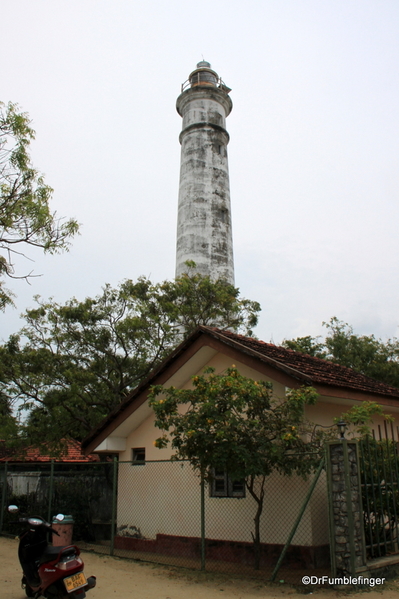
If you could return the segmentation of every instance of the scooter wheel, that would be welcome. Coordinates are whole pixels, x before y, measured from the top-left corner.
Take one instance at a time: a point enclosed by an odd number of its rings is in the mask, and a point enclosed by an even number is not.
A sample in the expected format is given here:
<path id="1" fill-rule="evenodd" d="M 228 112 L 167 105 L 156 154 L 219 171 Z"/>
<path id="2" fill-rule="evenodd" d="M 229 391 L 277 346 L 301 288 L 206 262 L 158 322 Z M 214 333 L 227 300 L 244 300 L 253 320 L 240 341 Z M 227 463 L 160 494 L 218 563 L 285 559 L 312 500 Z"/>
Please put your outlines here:
<path id="1" fill-rule="evenodd" d="M 22 589 L 24 590 L 27 597 L 34 597 L 35 593 L 31 587 L 29 585 L 25 577 L 23 577 L 21 583 Z"/>

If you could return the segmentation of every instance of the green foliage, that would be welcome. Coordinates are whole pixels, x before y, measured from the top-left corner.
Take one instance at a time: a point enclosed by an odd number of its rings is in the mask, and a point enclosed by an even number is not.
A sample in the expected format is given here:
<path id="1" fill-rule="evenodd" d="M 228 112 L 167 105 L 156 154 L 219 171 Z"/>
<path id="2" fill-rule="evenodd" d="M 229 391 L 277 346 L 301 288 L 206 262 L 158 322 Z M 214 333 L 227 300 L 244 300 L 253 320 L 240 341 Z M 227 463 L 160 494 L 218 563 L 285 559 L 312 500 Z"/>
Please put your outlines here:
<path id="1" fill-rule="evenodd" d="M 207 369 L 203 375 L 192 377 L 193 389 L 164 388 L 160 386 L 153 387 L 150 396 L 150 403 L 156 414 L 156 426 L 165 432 L 156 442 L 156 446 L 163 447 L 170 441 L 178 459 L 188 459 L 196 470 L 211 478 L 213 468 L 226 469 L 232 478 L 237 479 L 269 474 L 276 470 L 287 475 L 293 472 L 307 473 L 315 464 L 297 456 L 311 447 L 310 441 L 304 440 L 304 434 L 312 431 L 304 417 L 304 405 L 315 403 L 317 396 L 315 390 L 309 387 L 290 391 L 283 401 L 274 398 L 270 383 L 243 377 L 233 365 L 224 375 L 216 375 L 213 368 Z M 187 408 L 182 412 L 179 408 L 182 404 Z"/>
<path id="2" fill-rule="evenodd" d="M 28 413 L 22 432 L 27 444 L 56 443 L 61 439 L 71 437 L 80 441 L 126 397 L 151 370 L 198 324 L 217 325 L 221 328 L 229 327 L 248 332 L 248 326 L 256 322 L 257 303 L 239 298 L 239 291 L 221 281 L 214 282 L 197 274 L 186 274 L 173 281 L 154 284 L 143 276 L 136 282 L 128 280 L 115 289 L 107 285 L 101 295 L 81 301 L 72 299 L 62 305 L 51 300 L 45 302 L 36 297 L 37 307 L 25 312 L 26 325 L 19 334 L 11 337 L 0 349 L 0 390 L 10 403 L 17 400 Z"/>
<path id="3" fill-rule="evenodd" d="M 18 439 L 19 428 L 16 418 L 9 414 L 0 414 L 0 442 L 3 442 L 7 447 L 14 446 L 16 439 Z"/>
<path id="4" fill-rule="evenodd" d="M 304 337 L 299 337 L 295 339 L 291 340 L 283 340 L 282 346 L 292 350 L 312 356 L 318 357 L 324 359 L 327 357 L 327 353 L 325 350 L 325 344 L 318 341 L 319 337 L 315 338 L 308 336 Z"/>
<path id="5" fill-rule="evenodd" d="M 252 329 L 256 326 L 261 308 L 259 303 L 239 297 L 239 289 L 223 280 L 214 281 L 208 277 L 195 272 L 195 262 L 187 261 L 188 272 L 183 274 L 174 281 L 166 281 L 159 286 L 157 297 L 160 306 L 163 311 L 168 313 L 172 322 L 177 323 L 182 327 L 186 335 L 194 330 L 200 325 L 230 329 L 242 332 L 248 336 L 252 336 Z"/>
<path id="6" fill-rule="evenodd" d="M 316 403 L 317 393 L 311 386 L 292 390 L 282 399 L 274 398 L 271 384 L 242 376 L 234 365 L 222 375 L 215 374 L 214 368 L 208 368 L 203 374 L 192 377 L 192 389 L 165 388 L 154 385 L 149 396 L 149 401 L 156 415 L 155 425 L 164 432 L 154 443 L 161 449 L 171 443 L 176 459 L 188 459 L 196 471 L 207 480 L 212 480 L 213 469 L 226 470 L 232 480 L 245 480 L 246 488 L 257 504 L 253 536 L 255 555 L 255 568 L 259 569 L 260 557 L 260 518 L 263 508 L 266 478 L 274 471 L 288 476 L 294 473 L 305 476 L 315 469 L 320 461 L 324 437 L 304 416 L 304 406 Z"/>
<path id="7" fill-rule="evenodd" d="M 284 341 L 282 345 L 287 348 L 314 356 L 326 359 L 366 375 L 374 379 L 399 388 L 399 340 L 394 338 L 384 342 L 373 335 L 367 336 L 360 336 L 355 334 L 351 326 L 334 317 L 327 323 L 322 324 L 327 328 L 328 332 L 323 342 L 310 336 Z"/>
<path id="8" fill-rule="evenodd" d="M 7 106 L 0 101 L 0 250 L 4 251 L 0 258 L 0 277 L 7 276 L 13 278 L 27 278 L 32 275 L 16 276 L 12 256 L 22 253 L 15 247 L 26 246 L 33 246 L 41 248 L 46 252 L 52 253 L 68 249 L 69 241 L 78 231 L 78 223 L 72 219 L 64 222 L 50 211 L 49 202 L 53 192 L 52 188 L 45 183 L 43 177 L 32 166 L 29 154 L 30 143 L 35 137 L 35 131 L 31 128 L 28 114 L 21 112 L 16 104 L 9 103 Z M 4 287 L 4 282 L 0 282 L 0 309 L 4 309 L 8 304 L 12 304 L 12 293 Z"/>
<path id="9" fill-rule="evenodd" d="M 11 408 L 10 403 L 6 395 L 0 391 L 0 442 L 6 445 L 7 447 L 15 442 L 15 440 L 18 436 L 18 425 L 17 420 L 13 414 Z"/>
<path id="10" fill-rule="evenodd" d="M 378 557 L 397 550 L 398 534 L 398 518 L 399 492 L 398 487 L 399 479 L 399 461 L 397 443 L 390 439 L 376 440 L 368 435 L 359 442 L 360 456 L 360 468 L 362 483 L 362 497 L 364 528 L 366 541 L 370 557 Z"/>
<path id="11" fill-rule="evenodd" d="M 373 424 L 373 417 L 378 416 L 382 416 L 386 422 L 392 423 L 395 419 L 389 414 L 385 413 L 381 405 L 372 401 L 366 401 L 354 406 L 349 410 L 341 414 L 341 416 L 334 419 L 335 424 L 342 420 L 343 421 L 350 425 L 349 434 L 357 438 L 362 437 L 360 438 L 370 437 L 372 433 L 371 425 Z"/>

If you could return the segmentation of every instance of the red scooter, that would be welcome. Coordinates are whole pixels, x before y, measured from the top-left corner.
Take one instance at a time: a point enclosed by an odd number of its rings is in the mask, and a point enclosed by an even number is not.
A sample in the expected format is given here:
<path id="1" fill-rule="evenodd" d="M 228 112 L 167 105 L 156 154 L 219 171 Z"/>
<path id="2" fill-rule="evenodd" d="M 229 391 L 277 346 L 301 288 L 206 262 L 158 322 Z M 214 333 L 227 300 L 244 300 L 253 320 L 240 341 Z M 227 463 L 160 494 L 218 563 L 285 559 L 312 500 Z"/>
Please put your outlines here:
<path id="1" fill-rule="evenodd" d="M 48 544 L 47 537 L 50 532 L 59 536 L 58 532 L 52 528 L 50 524 L 40 517 L 21 517 L 18 522 L 26 525 L 27 529 L 19 535 L 19 543 L 18 556 L 23 571 L 22 586 L 27 596 L 36 599 L 43 597 L 47 599 L 85 599 L 87 591 L 96 586 L 96 578 L 92 576 L 86 579 L 83 571 L 84 563 L 80 556 L 80 550 L 75 545 L 59 546 L 52 546 Z M 19 510 L 17 506 L 9 506 L 8 511 L 16 514 Z M 60 523 L 65 517 L 60 514 L 56 518 Z"/>

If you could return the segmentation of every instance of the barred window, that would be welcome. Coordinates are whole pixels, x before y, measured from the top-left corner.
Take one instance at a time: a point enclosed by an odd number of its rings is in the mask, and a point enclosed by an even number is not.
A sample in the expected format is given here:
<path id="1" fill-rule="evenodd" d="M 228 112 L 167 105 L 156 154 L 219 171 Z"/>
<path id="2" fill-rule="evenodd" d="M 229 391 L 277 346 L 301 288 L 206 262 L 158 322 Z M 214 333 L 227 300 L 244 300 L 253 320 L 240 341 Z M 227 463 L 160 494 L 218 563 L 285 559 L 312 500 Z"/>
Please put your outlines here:
<path id="1" fill-rule="evenodd" d="M 241 498 L 245 497 L 245 484 L 244 480 L 233 480 L 230 478 L 225 470 L 214 469 L 210 489 L 210 497 L 232 497 Z"/>

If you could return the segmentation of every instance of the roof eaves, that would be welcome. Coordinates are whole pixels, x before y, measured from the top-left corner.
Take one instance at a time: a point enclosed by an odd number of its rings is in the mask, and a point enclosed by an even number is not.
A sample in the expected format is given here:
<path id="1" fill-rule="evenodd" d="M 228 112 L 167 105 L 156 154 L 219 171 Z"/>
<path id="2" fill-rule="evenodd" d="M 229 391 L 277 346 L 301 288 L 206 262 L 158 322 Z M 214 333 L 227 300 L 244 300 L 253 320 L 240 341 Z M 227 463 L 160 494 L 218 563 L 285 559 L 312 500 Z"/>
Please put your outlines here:
<path id="1" fill-rule="evenodd" d="M 83 440 L 81 444 L 82 449 L 86 448 L 94 438 L 98 436 L 105 429 L 133 402 L 135 398 L 151 385 L 155 378 L 162 374 L 173 361 L 189 346 L 199 337 L 203 329 L 207 329 L 207 327 L 200 326 L 171 353 L 160 365 L 147 376 L 145 380 L 140 383 L 136 388 L 131 391 L 124 401 L 114 408 L 106 418 L 90 433 Z"/>
<path id="2" fill-rule="evenodd" d="M 294 378 L 307 384 L 311 384 L 313 382 L 313 378 L 299 370 L 285 364 L 258 351 L 243 344 L 236 340 L 224 335 L 222 331 L 216 330 L 209 327 L 202 327 L 210 334 L 216 338 L 233 347 L 238 347 L 240 351 L 257 358 L 261 361 L 269 364 L 291 376 Z"/>
<path id="3" fill-rule="evenodd" d="M 300 354 L 302 358 L 308 361 L 308 365 L 313 372 L 308 372 L 297 369 L 268 356 L 262 352 L 257 352 L 253 347 L 249 347 L 244 343 L 240 343 L 239 338 L 242 336 L 230 332 L 225 336 L 222 331 L 216 330 L 212 330 L 215 335 L 222 334 L 226 342 L 229 340 L 240 345 L 251 352 L 258 353 L 263 361 L 268 361 L 275 364 L 279 368 L 286 369 L 287 372 L 291 371 L 292 377 L 296 371 L 302 376 L 306 383 L 329 386 L 331 388 L 338 388 L 351 391 L 356 390 L 371 395 L 377 395 L 399 399 L 399 389 L 378 381 L 344 366 L 317 357 L 304 354 Z M 279 350 L 287 354 L 292 354 L 298 356 L 298 352 L 287 348 L 283 348 L 269 344 L 250 338 L 243 337 L 244 340 L 252 341 L 268 348 Z M 318 368 L 314 368 L 315 364 L 322 365 L 323 369 L 322 375 Z"/>

